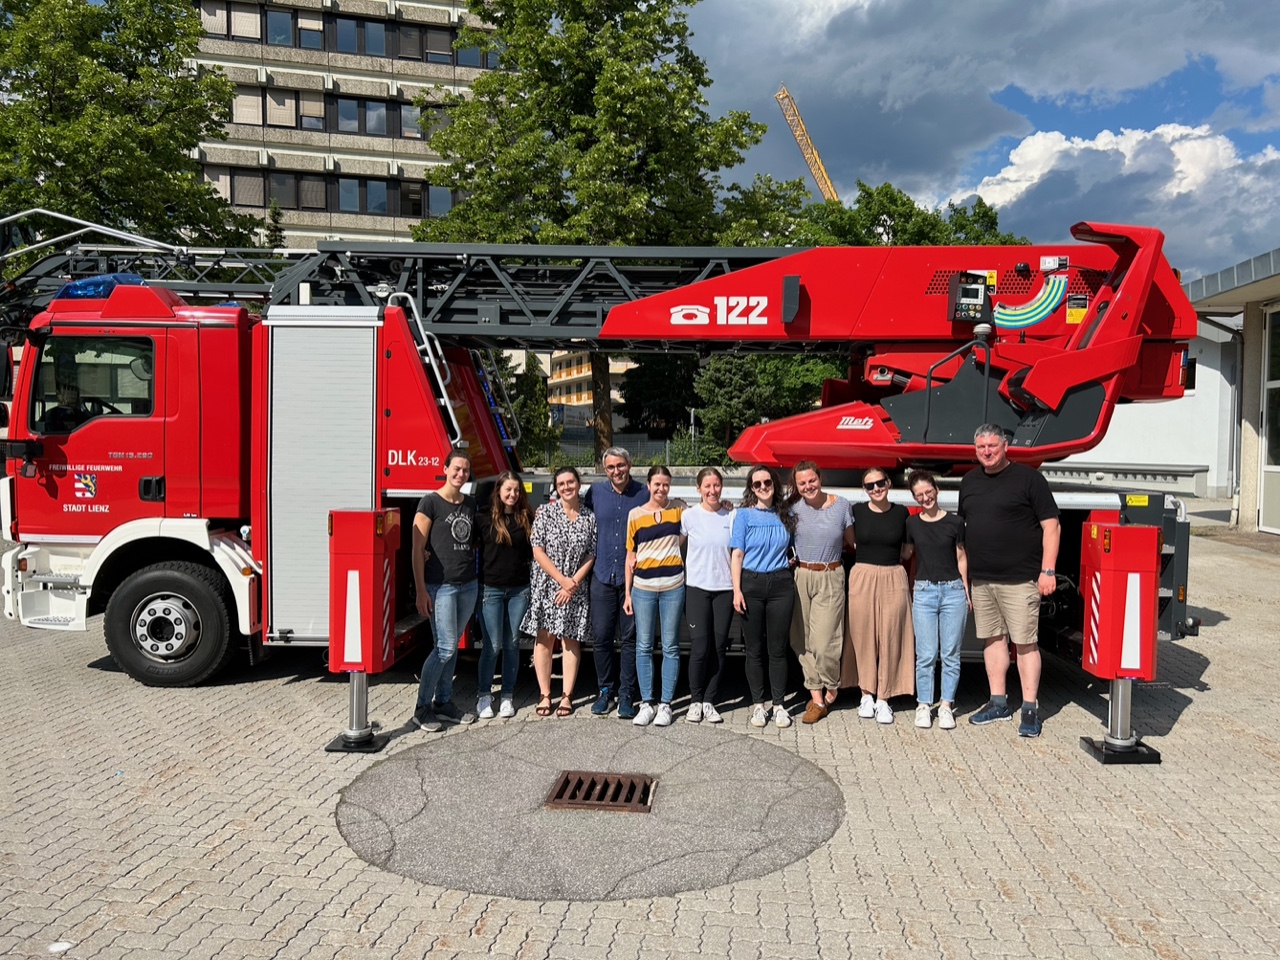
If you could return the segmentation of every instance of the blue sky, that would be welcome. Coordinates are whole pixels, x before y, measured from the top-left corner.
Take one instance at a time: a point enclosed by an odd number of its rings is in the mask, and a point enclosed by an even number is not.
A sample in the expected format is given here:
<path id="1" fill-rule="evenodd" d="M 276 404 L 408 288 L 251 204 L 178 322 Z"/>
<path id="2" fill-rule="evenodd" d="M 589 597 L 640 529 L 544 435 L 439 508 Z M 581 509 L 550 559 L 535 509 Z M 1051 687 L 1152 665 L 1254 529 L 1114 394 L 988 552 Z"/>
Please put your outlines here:
<path id="1" fill-rule="evenodd" d="M 766 139 L 729 178 L 746 180 L 758 171 L 789 179 L 808 172 L 772 97 L 785 81 L 839 192 L 852 196 L 857 180 L 891 182 L 929 206 L 980 195 L 1000 209 L 1002 225 L 1041 243 L 1067 240 L 1070 224 L 1082 219 L 1138 223 L 1163 229 L 1170 260 L 1192 278 L 1280 246 L 1280 12 L 1266 4 L 1226 0 L 963 0 L 702 0 L 690 13 L 695 50 L 708 61 L 715 82 L 708 94 L 713 112 L 743 108 L 770 125 Z"/>

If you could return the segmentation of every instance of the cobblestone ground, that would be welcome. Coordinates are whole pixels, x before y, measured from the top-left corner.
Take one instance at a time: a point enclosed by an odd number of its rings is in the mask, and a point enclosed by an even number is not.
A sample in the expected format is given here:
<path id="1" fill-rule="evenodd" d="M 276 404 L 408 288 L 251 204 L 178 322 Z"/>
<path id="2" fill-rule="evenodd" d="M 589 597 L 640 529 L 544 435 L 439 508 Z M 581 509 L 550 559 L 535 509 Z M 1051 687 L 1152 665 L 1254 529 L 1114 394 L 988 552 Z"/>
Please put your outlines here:
<path id="1" fill-rule="evenodd" d="M 605 902 L 529 902 L 425 886 L 365 864 L 343 843 L 333 820 L 340 790 L 379 757 L 325 755 L 321 747 L 345 725 L 346 686 L 327 679 L 313 655 L 278 657 L 254 673 L 238 672 L 212 687 L 183 691 L 145 689 L 112 668 L 99 633 L 55 634 L 4 626 L 0 722 L 8 732 L 0 804 L 0 956 L 47 957 L 50 944 L 69 941 L 68 957 L 370 958 L 406 956 L 560 958 L 716 957 L 747 958 L 943 957 L 1142 958 L 1201 960 L 1280 955 L 1280 741 L 1275 722 L 1279 557 L 1200 537 L 1193 544 L 1192 598 L 1205 622 L 1201 637 L 1161 648 L 1160 683 L 1135 690 L 1135 727 L 1164 757 L 1163 766 L 1101 767 L 1079 748 L 1078 737 L 1099 734 L 1105 714 L 1103 688 L 1072 666 L 1050 661 L 1042 702 L 1046 730 L 1041 740 L 1020 741 L 1013 726 L 917 731 L 905 710 L 890 728 L 859 720 L 847 706 L 817 726 L 750 733 L 741 707 L 727 719 L 743 736 L 765 736 L 821 766 L 844 792 L 847 816 L 830 842 L 798 862 L 756 880 L 663 898 Z M 406 672 L 373 685 L 370 714 L 396 726 L 409 715 L 416 687 Z M 983 699 L 981 676 L 965 671 L 960 707 L 967 714 Z M 535 720 L 527 685 L 517 722 L 617 723 L 580 713 L 568 720 Z M 393 740 L 392 754 L 425 740 L 418 732 Z M 618 849 L 617 857 L 641 862 L 646 849 Z M 472 666 L 464 663 L 459 686 L 469 694 Z M 735 816 L 734 797 L 724 797 L 723 816 Z"/>

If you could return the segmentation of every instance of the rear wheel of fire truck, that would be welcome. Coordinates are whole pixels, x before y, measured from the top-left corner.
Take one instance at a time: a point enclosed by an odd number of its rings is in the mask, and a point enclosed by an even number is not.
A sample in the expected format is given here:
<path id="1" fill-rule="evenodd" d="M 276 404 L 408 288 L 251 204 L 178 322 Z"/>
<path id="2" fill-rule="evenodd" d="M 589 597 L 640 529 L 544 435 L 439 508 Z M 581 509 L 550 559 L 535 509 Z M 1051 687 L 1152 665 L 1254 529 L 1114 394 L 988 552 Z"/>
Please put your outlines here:
<path id="1" fill-rule="evenodd" d="M 195 563 L 175 562 L 149 566 L 126 578 L 109 598 L 104 623 L 107 646 L 115 662 L 133 678 L 147 685 L 172 687 L 191 686 L 210 678 L 227 664 L 234 652 L 226 584 L 218 572 Z"/>

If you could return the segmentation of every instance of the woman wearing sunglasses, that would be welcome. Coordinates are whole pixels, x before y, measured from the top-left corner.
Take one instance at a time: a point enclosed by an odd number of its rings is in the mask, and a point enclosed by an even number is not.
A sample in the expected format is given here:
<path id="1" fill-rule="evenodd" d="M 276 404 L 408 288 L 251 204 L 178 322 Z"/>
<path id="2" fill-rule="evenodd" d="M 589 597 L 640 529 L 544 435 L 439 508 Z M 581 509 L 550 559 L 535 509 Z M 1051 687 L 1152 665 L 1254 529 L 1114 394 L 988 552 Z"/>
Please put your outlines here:
<path id="1" fill-rule="evenodd" d="M 763 727 L 769 722 L 765 701 L 766 660 L 774 723 L 779 727 L 791 726 L 791 719 L 783 706 L 788 669 L 786 654 L 795 595 L 789 555 L 795 523 L 794 516 L 784 502 L 775 473 L 763 464 L 751 467 L 741 509 L 736 511 L 730 538 L 734 609 L 742 616 L 746 662 L 746 674 L 754 705 L 750 721 L 753 727 Z"/>
<path id="2" fill-rule="evenodd" d="M 887 701 L 892 697 L 911 694 L 914 689 L 914 635 L 910 611 L 908 579 L 902 563 L 911 556 L 912 548 L 906 541 L 907 508 L 889 501 L 890 479 L 880 468 L 870 468 L 863 475 L 863 486 L 870 500 L 853 506 L 856 559 L 849 579 L 848 618 L 853 658 L 846 647 L 841 686 L 859 685 L 862 695 L 858 716 L 891 725 L 894 714 Z"/>

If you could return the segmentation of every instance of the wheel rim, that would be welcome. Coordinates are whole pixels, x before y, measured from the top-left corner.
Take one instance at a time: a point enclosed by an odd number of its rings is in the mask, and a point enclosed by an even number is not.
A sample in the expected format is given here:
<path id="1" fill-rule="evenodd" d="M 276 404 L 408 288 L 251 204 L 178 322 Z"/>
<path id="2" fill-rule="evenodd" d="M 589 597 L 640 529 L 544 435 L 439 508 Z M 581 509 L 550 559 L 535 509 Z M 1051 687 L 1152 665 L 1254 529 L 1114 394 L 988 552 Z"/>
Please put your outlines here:
<path id="1" fill-rule="evenodd" d="M 149 660 L 166 664 L 181 660 L 190 655 L 199 644 L 201 633 L 201 621 L 193 604 L 186 597 L 170 592 L 153 593 L 135 606 L 131 620 L 133 642 L 138 651 Z"/>

